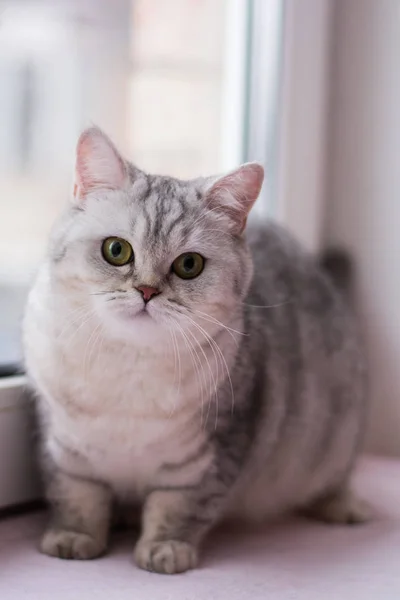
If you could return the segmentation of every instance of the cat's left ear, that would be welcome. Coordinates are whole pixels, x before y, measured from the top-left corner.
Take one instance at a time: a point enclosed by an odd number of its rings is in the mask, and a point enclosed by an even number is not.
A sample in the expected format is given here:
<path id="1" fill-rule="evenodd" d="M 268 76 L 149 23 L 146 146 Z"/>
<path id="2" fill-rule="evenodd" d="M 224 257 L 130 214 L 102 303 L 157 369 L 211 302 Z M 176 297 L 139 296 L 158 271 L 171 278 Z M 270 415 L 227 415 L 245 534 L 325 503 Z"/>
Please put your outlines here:
<path id="1" fill-rule="evenodd" d="M 125 187 L 128 181 L 128 175 L 126 163 L 106 134 L 96 127 L 90 127 L 84 131 L 80 136 L 77 144 L 73 195 L 75 202 L 82 203 L 89 193 L 98 189 L 121 189 Z"/>
<path id="2" fill-rule="evenodd" d="M 211 187 L 207 190 L 205 199 L 209 208 L 227 218 L 232 232 L 237 235 L 242 233 L 246 225 L 247 217 L 261 190 L 264 177 L 264 169 L 260 164 L 253 162 L 244 164 L 234 171 L 213 181 Z"/>

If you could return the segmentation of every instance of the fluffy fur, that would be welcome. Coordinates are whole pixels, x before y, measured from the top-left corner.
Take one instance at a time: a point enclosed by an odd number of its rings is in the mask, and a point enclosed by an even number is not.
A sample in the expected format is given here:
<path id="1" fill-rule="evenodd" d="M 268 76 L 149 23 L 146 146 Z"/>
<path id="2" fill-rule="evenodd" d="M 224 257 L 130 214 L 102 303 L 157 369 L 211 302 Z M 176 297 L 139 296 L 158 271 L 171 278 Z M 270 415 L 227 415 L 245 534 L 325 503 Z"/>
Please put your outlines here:
<path id="1" fill-rule="evenodd" d="M 364 520 L 368 514 L 350 492 L 349 478 L 362 432 L 365 398 L 365 367 L 353 319 L 334 283 L 287 233 L 271 223 L 262 228 L 249 227 L 243 235 L 247 215 L 262 186 L 262 168 L 255 164 L 245 165 L 224 177 L 185 181 L 146 174 L 123 159 L 105 135 L 96 128 L 85 131 L 78 142 L 74 196 L 53 231 L 48 252 L 29 297 L 24 323 L 26 369 L 37 395 L 37 407 L 41 425 L 42 459 L 48 497 L 52 506 L 52 520 L 42 540 L 41 551 L 57 557 L 85 559 L 96 557 L 106 550 L 114 501 L 141 509 L 141 534 L 134 553 L 139 567 L 163 573 L 182 572 L 196 565 L 199 545 L 212 526 L 225 517 L 263 519 L 280 512 L 300 509 L 328 521 L 351 522 Z M 135 253 L 134 261 L 118 268 L 107 263 L 101 253 L 102 241 L 112 235 L 129 241 Z M 174 259 L 184 252 L 198 252 L 206 259 L 204 271 L 197 278 L 183 281 L 170 270 Z M 138 286 L 156 287 L 161 293 L 145 304 Z"/>

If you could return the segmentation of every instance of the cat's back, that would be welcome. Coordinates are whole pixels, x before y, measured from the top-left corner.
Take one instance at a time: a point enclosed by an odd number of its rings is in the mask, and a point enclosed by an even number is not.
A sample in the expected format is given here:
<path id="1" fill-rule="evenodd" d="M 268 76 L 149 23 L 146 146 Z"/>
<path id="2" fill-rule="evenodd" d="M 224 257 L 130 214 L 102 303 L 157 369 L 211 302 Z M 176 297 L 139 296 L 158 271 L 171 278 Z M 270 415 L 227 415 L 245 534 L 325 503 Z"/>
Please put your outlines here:
<path id="1" fill-rule="evenodd" d="M 252 333 L 259 332 L 267 341 L 270 351 L 278 348 L 283 349 L 287 357 L 297 355 L 297 362 L 302 365 L 303 370 L 314 371 L 317 379 L 321 379 L 321 369 L 325 370 L 325 361 L 338 365 L 339 372 L 343 365 L 347 365 L 343 372 L 350 370 L 361 371 L 364 360 L 355 316 L 344 289 L 339 286 L 332 273 L 322 267 L 321 258 L 306 251 L 290 233 L 277 224 L 271 222 L 262 227 L 253 226 L 249 227 L 247 240 L 252 253 L 254 265 L 254 275 L 246 301 L 245 308 L 247 325 Z M 331 376 L 335 379 L 336 373 Z"/>
<path id="2" fill-rule="evenodd" d="M 247 337 L 241 353 L 254 368 L 253 379 L 262 381 L 263 399 L 262 408 L 255 426 L 257 433 L 252 456 L 246 474 L 240 486 L 242 497 L 241 511 L 264 515 L 278 507 L 290 507 L 295 500 L 300 504 L 321 493 L 330 486 L 334 487 L 344 478 L 351 467 L 362 431 L 365 402 L 365 363 L 354 317 L 341 291 L 320 265 L 318 258 L 311 255 L 286 231 L 273 222 L 263 227 L 250 226 L 246 235 L 254 260 L 254 276 L 244 308 Z"/>
<path id="3" fill-rule="evenodd" d="M 295 299 L 297 303 L 319 297 L 321 301 L 325 299 L 327 306 L 334 301 L 343 304 L 341 291 L 336 289 L 326 272 L 321 268 L 318 258 L 307 252 L 291 233 L 275 222 L 271 221 L 262 226 L 254 224 L 250 225 L 247 232 L 247 241 L 251 249 L 254 265 L 254 273 L 253 282 L 249 292 L 249 296 L 259 296 L 267 298 L 273 303 Z"/>

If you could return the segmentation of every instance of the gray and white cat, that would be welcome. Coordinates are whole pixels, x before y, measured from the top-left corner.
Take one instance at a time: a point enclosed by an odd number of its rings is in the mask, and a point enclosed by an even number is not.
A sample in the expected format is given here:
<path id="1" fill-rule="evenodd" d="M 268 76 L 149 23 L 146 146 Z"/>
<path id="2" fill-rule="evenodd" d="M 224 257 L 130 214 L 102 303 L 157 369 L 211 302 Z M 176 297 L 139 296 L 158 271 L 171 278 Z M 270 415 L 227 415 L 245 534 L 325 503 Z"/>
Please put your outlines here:
<path id="1" fill-rule="evenodd" d="M 256 163 L 246 164 L 227 175 L 186 181 L 144 173 L 122 158 L 110 140 L 96 127 L 83 132 L 78 143 L 73 198 L 52 233 L 49 250 L 29 297 L 24 323 L 26 369 L 36 393 L 41 427 L 43 467 L 53 517 L 40 545 L 43 553 L 64 558 L 89 559 L 106 552 L 113 503 L 118 502 L 141 509 L 141 534 L 133 556 L 140 567 L 161 573 L 180 573 L 197 565 L 199 545 L 213 525 L 225 518 L 261 519 L 298 508 L 329 522 L 356 522 L 368 519 L 368 509 L 350 492 L 349 481 L 362 430 L 365 400 L 364 362 L 352 317 L 334 283 L 285 231 L 273 225 L 245 230 L 246 219 L 263 183 L 263 168 Z"/>

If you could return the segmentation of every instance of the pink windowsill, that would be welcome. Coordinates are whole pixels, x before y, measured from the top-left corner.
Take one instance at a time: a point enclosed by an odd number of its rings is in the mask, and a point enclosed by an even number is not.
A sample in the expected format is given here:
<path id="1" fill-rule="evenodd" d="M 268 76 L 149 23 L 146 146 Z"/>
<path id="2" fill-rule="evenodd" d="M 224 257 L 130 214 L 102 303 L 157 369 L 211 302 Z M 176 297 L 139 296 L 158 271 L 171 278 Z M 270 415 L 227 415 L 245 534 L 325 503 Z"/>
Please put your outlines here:
<path id="1" fill-rule="evenodd" d="M 373 459 L 363 459 L 356 477 L 357 489 L 378 508 L 379 517 L 369 525 L 350 527 L 335 527 L 299 520 L 267 526 L 260 531 L 221 531 L 214 534 L 205 549 L 199 570 L 180 576 L 161 576 L 140 571 L 131 562 L 132 543 L 131 534 L 116 534 L 109 556 L 90 562 L 73 562 L 47 558 L 37 553 L 36 546 L 46 516 L 40 512 L 17 517 L 10 517 L 0 521 L 0 600 L 88 600 L 92 598 L 99 600 L 271 600 L 396 600 L 400 598 L 400 461 Z"/>

